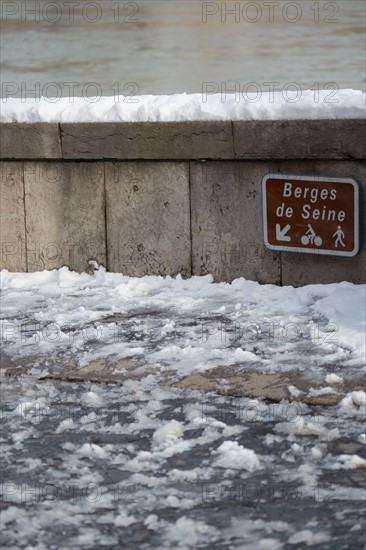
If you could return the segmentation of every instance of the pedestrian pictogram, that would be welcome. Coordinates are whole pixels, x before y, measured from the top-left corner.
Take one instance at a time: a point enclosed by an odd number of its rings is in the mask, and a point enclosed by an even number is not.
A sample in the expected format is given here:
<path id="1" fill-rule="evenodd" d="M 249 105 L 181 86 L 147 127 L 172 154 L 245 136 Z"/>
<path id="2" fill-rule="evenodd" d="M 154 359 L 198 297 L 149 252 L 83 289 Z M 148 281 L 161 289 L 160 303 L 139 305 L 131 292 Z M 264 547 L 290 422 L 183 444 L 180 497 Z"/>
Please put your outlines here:
<path id="1" fill-rule="evenodd" d="M 336 237 L 335 246 L 337 249 L 338 243 L 342 246 L 345 247 L 345 245 L 343 241 L 343 239 L 345 236 L 343 231 L 342 230 L 341 226 L 338 226 L 338 228 L 336 232 L 334 233 L 333 237 Z"/>
<path id="2" fill-rule="evenodd" d="M 264 241 L 267 247 L 273 250 L 288 251 L 341 256 L 353 256 L 357 254 L 359 249 L 359 195 L 358 184 L 351 178 L 329 178 L 313 176 L 273 175 L 269 174 L 263 178 L 262 186 L 263 196 L 263 215 Z"/>

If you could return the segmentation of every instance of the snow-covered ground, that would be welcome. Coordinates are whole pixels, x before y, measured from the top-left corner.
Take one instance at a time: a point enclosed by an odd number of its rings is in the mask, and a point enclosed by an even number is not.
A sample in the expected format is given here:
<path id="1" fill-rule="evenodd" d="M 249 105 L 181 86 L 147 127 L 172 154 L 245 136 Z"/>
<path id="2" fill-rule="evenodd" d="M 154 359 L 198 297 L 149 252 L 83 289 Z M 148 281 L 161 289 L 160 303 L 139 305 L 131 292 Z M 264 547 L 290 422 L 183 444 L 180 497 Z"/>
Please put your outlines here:
<path id="1" fill-rule="evenodd" d="M 147 277 L 136 279 L 98 269 L 91 275 L 62 270 L 29 274 L 2 272 L 2 428 L 2 547 L 40 550 L 62 548 L 84 549 L 101 548 L 248 550 L 362 548 L 365 528 L 364 497 L 366 457 L 365 425 L 366 395 L 364 390 L 344 391 L 344 384 L 361 380 L 365 372 L 365 286 L 346 283 L 283 288 L 239 279 L 230 284 L 212 282 L 212 277 L 175 278 Z M 260 397 L 250 398 L 173 387 L 181 378 L 208 373 L 221 366 L 244 372 L 308 376 L 313 395 L 335 392 L 341 399 L 328 407 L 310 405 L 301 399 L 302 392 L 293 386 L 288 389 L 292 399 L 271 402 Z M 117 375 L 110 383 L 89 381 L 85 368 L 104 359 L 116 365 Z M 70 360 L 81 381 L 73 382 L 60 375 Z"/>
<path id="2" fill-rule="evenodd" d="M 209 120 L 266 120 L 299 119 L 364 119 L 366 111 L 366 94 L 359 90 L 339 90 L 334 93 L 328 90 L 300 90 L 284 92 L 263 92 L 243 94 L 203 94 L 143 95 L 134 97 L 114 96 L 90 98 L 86 97 L 40 98 L 2 98 L 1 103 L 0 122 L 122 122 Z"/>
<path id="3" fill-rule="evenodd" d="M 95 359 L 110 356 L 114 359 L 133 358 L 153 367 L 176 371 L 180 376 L 200 372 L 220 365 L 243 365 L 247 368 L 270 372 L 311 371 L 311 377 L 326 373 L 326 366 L 332 365 L 341 374 L 365 372 L 365 318 L 366 286 L 347 283 L 307 286 L 298 288 L 263 285 L 239 278 L 231 283 L 214 283 L 211 276 L 195 277 L 185 280 L 180 277 L 152 277 L 132 278 L 116 273 L 107 273 L 103 267 L 95 271 L 93 275 L 72 273 L 66 267 L 59 270 L 25 274 L 2 272 L 2 314 L 1 325 L 3 344 L 8 353 L 14 355 L 51 354 L 55 352 L 69 352 L 76 356 L 80 367 Z"/>

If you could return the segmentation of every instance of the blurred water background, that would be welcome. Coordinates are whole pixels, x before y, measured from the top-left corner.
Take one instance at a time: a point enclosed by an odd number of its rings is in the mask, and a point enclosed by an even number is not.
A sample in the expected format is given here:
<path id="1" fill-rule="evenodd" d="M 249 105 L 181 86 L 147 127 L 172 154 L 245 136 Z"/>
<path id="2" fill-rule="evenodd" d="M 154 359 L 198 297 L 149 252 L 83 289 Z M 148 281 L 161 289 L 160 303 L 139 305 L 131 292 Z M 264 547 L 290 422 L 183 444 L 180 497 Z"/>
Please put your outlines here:
<path id="1" fill-rule="evenodd" d="M 365 2 L 361 0 L 343 0 L 334 2 L 299 0 L 295 2 L 216 2 L 161 0 L 78 2 L 62 1 L 52 2 L 44 0 L 37 2 L 1 2 L 2 18 L 1 58 L 2 66 L 2 95 L 21 95 L 21 89 L 40 91 L 42 95 L 75 95 L 150 94 L 192 93 L 201 91 L 203 82 L 217 83 L 210 89 L 235 89 L 235 85 L 243 89 L 254 81 L 265 90 L 271 82 L 276 90 L 293 81 L 303 88 L 328 86 L 331 91 L 333 83 L 340 88 L 365 89 Z M 233 14 L 225 14 L 225 10 L 234 10 Z"/>

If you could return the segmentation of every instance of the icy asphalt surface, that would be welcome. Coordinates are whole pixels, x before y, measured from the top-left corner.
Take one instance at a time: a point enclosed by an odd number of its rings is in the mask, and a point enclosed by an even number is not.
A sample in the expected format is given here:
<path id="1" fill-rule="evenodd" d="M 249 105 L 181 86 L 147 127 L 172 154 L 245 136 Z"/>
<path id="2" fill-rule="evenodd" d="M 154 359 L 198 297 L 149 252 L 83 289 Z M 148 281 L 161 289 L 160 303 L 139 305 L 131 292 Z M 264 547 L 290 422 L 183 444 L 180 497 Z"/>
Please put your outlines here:
<path id="1" fill-rule="evenodd" d="M 366 394 L 364 390 L 365 360 L 365 287 L 347 284 L 282 289 L 241 280 L 229 285 L 213 285 L 209 277 L 188 280 L 152 278 L 131 279 L 99 270 L 93 275 L 78 275 L 65 270 L 39 274 L 2 274 L 2 326 L 1 503 L 2 548 L 47 549 L 131 548 L 146 549 L 230 549 L 267 550 L 303 548 L 328 549 L 365 549 Z M 266 377 L 267 385 L 250 384 L 249 375 L 259 373 Z"/>

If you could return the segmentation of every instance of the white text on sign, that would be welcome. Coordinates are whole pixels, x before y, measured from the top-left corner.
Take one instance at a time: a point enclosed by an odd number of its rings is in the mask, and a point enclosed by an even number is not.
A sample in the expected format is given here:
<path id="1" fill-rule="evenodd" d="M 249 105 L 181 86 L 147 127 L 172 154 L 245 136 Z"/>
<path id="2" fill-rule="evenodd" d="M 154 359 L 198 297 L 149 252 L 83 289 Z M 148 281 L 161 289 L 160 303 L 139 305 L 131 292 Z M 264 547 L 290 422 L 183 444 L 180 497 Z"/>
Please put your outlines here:
<path id="1" fill-rule="evenodd" d="M 343 222 L 346 217 L 346 213 L 342 210 L 335 210 L 330 208 L 326 205 L 323 205 L 322 209 L 315 208 L 311 205 L 315 203 L 320 199 L 325 201 L 328 200 L 336 200 L 337 196 L 337 190 L 335 189 L 330 190 L 326 189 L 294 187 L 292 183 L 285 181 L 283 191 L 283 197 L 307 198 L 311 204 L 304 204 L 302 208 L 301 217 L 306 220 L 307 219 L 330 221 L 336 221 Z M 275 209 L 277 217 L 293 218 L 293 207 L 287 206 L 283 203 Z"/>

